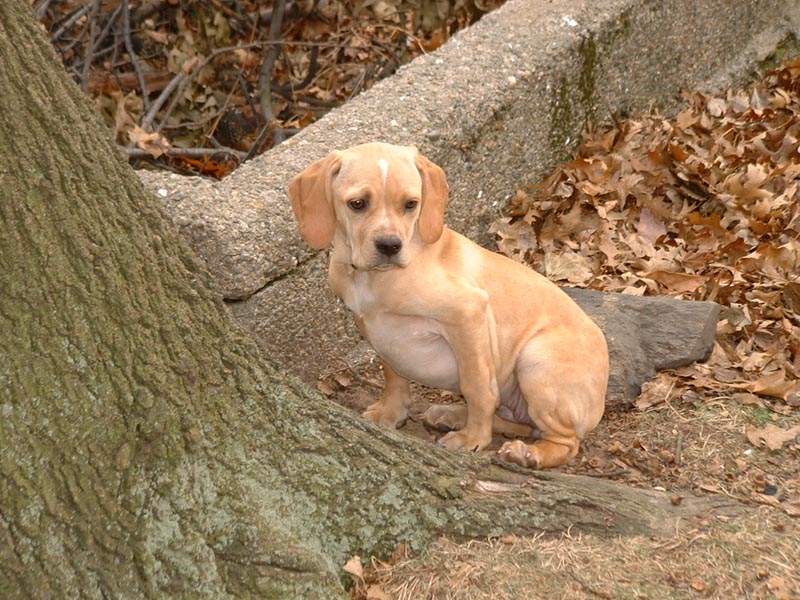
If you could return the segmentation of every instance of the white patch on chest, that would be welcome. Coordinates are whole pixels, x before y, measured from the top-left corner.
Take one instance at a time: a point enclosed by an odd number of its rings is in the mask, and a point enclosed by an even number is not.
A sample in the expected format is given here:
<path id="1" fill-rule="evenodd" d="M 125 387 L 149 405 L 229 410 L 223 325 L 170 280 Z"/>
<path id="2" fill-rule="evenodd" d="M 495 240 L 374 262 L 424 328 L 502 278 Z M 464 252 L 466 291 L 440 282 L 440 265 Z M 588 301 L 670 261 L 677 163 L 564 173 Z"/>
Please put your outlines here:
<path id="1" fill-rule="evenodd" d="M 378 164 L 381 172 L 383 184 L 385 187 L 387 180 L 388 176 L 389 164 L 385 159 L 382 158 L 378 160 Z"/>
<path id="2" fill-rule="evenodd" d="M 375 296 L 369 284 L 368 275 L 361 273 L 355 273 L 350 291 L 344 299 L 347 306 L 357 317 L 361 318 L 365 312 L 369 311 L 373 307 L 375 300 Z"/>
<path id="3" fill-rule="evenodd" d="M 458 368 L 453 351 L 444 337 L 441 325 L 428 317 L 400 315 L 385 310 L 371 286 L 368 273 L 355 272 L 346 290 L 343 290 L 342 297 L 346 305 L 354 314 L 361 332 L 379 355 L 404 377 L 431 387 L 459 391 Z"/>

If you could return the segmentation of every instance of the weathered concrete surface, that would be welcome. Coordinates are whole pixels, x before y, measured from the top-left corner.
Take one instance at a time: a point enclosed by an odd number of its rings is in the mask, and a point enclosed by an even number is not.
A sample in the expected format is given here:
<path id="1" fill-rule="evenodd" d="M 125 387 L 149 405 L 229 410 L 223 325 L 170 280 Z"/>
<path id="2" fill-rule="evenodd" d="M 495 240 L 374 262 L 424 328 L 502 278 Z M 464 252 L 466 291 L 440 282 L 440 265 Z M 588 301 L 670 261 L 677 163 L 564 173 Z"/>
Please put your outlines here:
<path id="1" fill-rule="evenodd" d="M 758 62 L 768 56 L 779 42 L 800 37 L 800 3 L 779 0 L 588 0 L 512 0 L 429 56 L 423 56 L 284 144 L 239 169 L 223 182 L 213 183 L 161 173 L 142 173 L 145 184 L 159 191 L 170 214 L 207 265 L 236 316 L 256 334 L 262 346 L 283 366 L 309 380 L 355 350 L 359 340 L 346 314 L 325 288 L 325 253 L 312 253 L 300 240 L 284 193 L 293 174 L 334 149 L 376 140 L 415 145 L 447 171 L 452 191 L 447 223 L 482 243 L 489 243 L 486 227 L 508 196 L 564 156 L 575 144 L 586 122 L 647 107 L 652 102 L 668 112 L 682 88 L 714 89 L 750 75 Z"/>

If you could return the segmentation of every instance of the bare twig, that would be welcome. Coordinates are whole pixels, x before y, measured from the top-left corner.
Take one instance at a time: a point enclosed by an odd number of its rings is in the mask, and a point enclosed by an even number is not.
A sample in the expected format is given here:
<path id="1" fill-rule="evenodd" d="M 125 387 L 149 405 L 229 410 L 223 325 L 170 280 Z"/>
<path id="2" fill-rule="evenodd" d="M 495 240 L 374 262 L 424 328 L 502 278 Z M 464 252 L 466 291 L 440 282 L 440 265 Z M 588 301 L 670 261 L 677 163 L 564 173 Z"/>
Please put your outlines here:
<path id="1" fill-rule="evenodd" d="M 365 80 L 367 76 L 368 71 L 372 69 L 369 67 L 360 72 L 356 79 L 351 92 L 347 99 L 347 102 L 353 98 L 360 92 Z"/>
<path id="2" fill-rule="evenodd" d="M 259 78 L 259 98 L 263 116 L 267 124 L 272 123 L 275 119 L 272 107 L 272 95 L 271 91 L 272 81 L 272 73 L 278 54 L 280 48 L 276 45 L 271 45 L 262 63 Z M 285 7 L 285 0 L 276 0 L 272 12 L 270 22 L 269 41 L 274 42 L 280 39 L 283 18 Z"/>
<path id="3" fill-rule="evenodd" d="M 75 10 L 71 16 L 64 21 L 64 22 L 55 33 L 51 35 L 50 40 L 51 43 L 55 43 L 65 31 L 72 27 L 77 21 L 88 13 L 92 8 L 93 4 L 86 4 Z"/>
<path id="4" fill-rule="evenodd" d="M 286 4 L 285 0 L 275 0 L 270 18 L 269 40 L 271 45 L 262 63 L 259 76 L 259 102 L 265 123 L 258 137 L 251 147 L 244 160 L 246 162 L 259 153 L 271 133 L 272 135 L 272 147 L 277 146 L 289 133 L 276 125 L 277 120 L 272 108 L 272 73 L 280 48 L 277 43 L 280 39 Z M 311 72 L 316 70 L 316 57 L 314 57 Z"/>
<path id="5" fill-rule="evenodd" d="M 122 5 L 119 5 L 114 11 L 109 18 L 105 26 L 101 32 L 97 37 L 95 41 L 95 45 L 92 50 L 94 54 L 99 51 L 100 46 L 104 41 L 113 27 L 122 11 Z"/>
<path id="6" fill-rule="evenodd" d="M 291 97 L 296 91 L 304 89 L 313 82 L 317 74 L 317 66 L 319 51 L 319 46 L 312 46 L 311 51 L 309 68 L 306 77 L 299 83 L 295 85 L 291 84 L 284 86 L 278 85 L 273 82 L 271 89 L 285 97 L 291 98 Z"/>
<path id="7" fill-rule="evenodd" d="M 592 472 L 586 473 L 584 474 L 589 477 L 600 478 L 611 478 L 628 474 L 631 472 L 627 469 L 620 469 L 615 471 L 607 472 L 602 472 L 596 473 Z"/>
<path id="8" fill-rule="evenodd" d="M 37 20 L 42 21 L 49 7 L 53 0 L 41 0 L 35 9 Z"/>
<path id="9" fill-rule="evenodd" d="M 199 60 L 196 56 L 182 66 L 179 72 L 174 76 L 170 82 L 162 91 L 152 104 L 142 120 L 141 126 L 145 131 L 149 130 L 158 112 L 170 96 L 193 69 L 197 66 Z"/>
<path id="10" fill-rule="evenodd" d="M 297 101 L 317 107 L 325 109 L 330 109 L 339 106 L 342 102 L 335 100 L 322 100 L 312 96 L 304 95 L 299 95 L 294 98 Z"/>
<path id="11" fill-rule="evenodd" d="M 224 108 L 220 108 L 219 110 L 203 118 L 192 121 L 181 122 L 174 125 L 169 125 L 165 124 L 160 130 L 197 129 L 205 126 L 215 121 L 218 121 L 225 111 Z"/>
<path id="12" fill-rule="evenodd" d="M 187 87 L 210 62 L 223 53 L 244 49 L 260 47 L 265 44 L 261 42 L 250 43 L 225 47 L 217 49 L 210 54 L 191 71 L 181 82 L 177 93 L 173 95 L 172 100 L 162 116 L 155 131 L 161 131 L 165 126 L 167 120 L 174 110 Z"/>
<path id="13" fill-rule="evenodd" d="M 274 121 L 269 121 L 262 127 L 261 131 L 244 158 L 243 162 L 246 162 L 250 160 L 258 154 L 261 148 L 265 143 L 270 133 L 273 129 L 273 125 Z"/>
<path id="14" fill-rule="evenodd" d="M 142 94 L 142 98 L 145 110 L 149 111 L 150 102 L 149 101 L 149 93 L 147 85 L 136 54 L 134 50 L 131 35 L 131 25 L 129 0 L 122 0 L 123 30 L 124 43 L 132 64 L 139 80 Z"/>
<path id="15" fill-rule="evenodd" d="M 226 98 L 222 107 L 218 110 L 216 119 L 213 120 L 213 124 L 206 136 L 212 146 L 218 148 L 222 147 L 220 143 L 219 143 L 214 136 L 215 131 L 216 132 L 220 122 L 227 110 L 229 106 L 234 93 L 235 88 L 232 87 Z M 236 71 L 240 79 L 243 78 L 240 71 L 237 67 Z M 247 94 L 246 89 L 244 94 Z"/>
<path id="16" fill-rule="evenodd" d="M 64 56 L 68 55 L 72 50 L 74 48 L 80 44 L 85 37 L 87 32 L 90 30 L 90 25 L 87 18 L 87 22 L 82 26 L 81 30 L 72 34 L 70 42 L 63 46 L 59 45 L 58 48 L 59 52 Z M 75 62 L 80 62 L 79 52 L 75 52 L 76 56 L 78 56 L 78 60 Z M 73 66 L 73 71 L 77 71 L 76 66 Z"/>
<path id="17" fill-rule="evenodd" d="M 247 83 L 241 70 L 237 67 L 236 69 L 237 81 L 252 113 L 263 123 L 263 117 L 257 109 L 255 102 L 247 87 Z"/>
<path id="18" fill-rule="evenodd" d="M 303 42 L 297 41 L 265 40 L 267 41 L 258 41 L 219 48 L 213 51 L 182 80 L 177 93 L 173 97 L 169 105 L 162 116 L 155 131 L 160 131 L 165 128 L 167 119 L 173 112 L 186 89 L 197 76 L 209 63 L 222 54 L 233 51 L 255 48 L 260 48 L 264 46 L 283 46 L 306 47 L 313 49 L 326 48 L 347 48 L 351 46 L 332 43 Z M 317 100 L 310 97 L 301 97 L 302 101 L 328 108 L 339 106 L 339 102 L 323 101 Z"/>
<path id="19" fill-rule="evenodd" d="M 83 60 L 81 83 L 81 87 L 84 93 L 88 93 L 88 88 L 90 69 L 94 59 L 94 53 L 97 31 L 97 25 L 96 21 L 100 6 L 102 0 L 94 0 L 92 4 L 92 9 L 90 17 L 90 32 L 89 39 L 86 45 L 86 49 Z"/>
<path id="20" fill-rule="evenodd" d="M 674 454 L 674 463 L 677 467 L 682 465 L 682 437 L 683 437 L 681 429 L 678 430 L 675 449 Z"/>
<path id="21" fill-rule="evenodd" d="M 165 0 L 150 0 L 152 1 L 138 2 L 138 6 L 134 11 L 132 17 L 135 22 L 139 23 L 153 14 L 161 10 L 166 3 Z"/>

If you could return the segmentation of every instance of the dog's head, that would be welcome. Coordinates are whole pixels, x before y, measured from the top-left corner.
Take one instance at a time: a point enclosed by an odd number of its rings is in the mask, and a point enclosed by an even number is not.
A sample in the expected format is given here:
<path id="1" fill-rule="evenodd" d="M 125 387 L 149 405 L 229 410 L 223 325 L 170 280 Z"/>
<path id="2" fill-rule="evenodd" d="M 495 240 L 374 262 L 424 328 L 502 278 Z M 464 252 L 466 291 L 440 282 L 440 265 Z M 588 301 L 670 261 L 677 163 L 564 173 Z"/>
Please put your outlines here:
<path id="1" fill-rule="evenodd" d="M 338 231 L 349 250 L 351 264 L 358 270 L 383 269 L 407 266 L 418 245 L 435 243 L 442 234 L 448 193 L 448 185 L 443 170 L 412 148 L 379 143 L 370 143 L 335 152 L 309 166 L 292 180 L 289 186 L 289 195 L 294 213 L 299 223 L 301 236 L 312 248 L 321 249 L 329 245 Z"/>

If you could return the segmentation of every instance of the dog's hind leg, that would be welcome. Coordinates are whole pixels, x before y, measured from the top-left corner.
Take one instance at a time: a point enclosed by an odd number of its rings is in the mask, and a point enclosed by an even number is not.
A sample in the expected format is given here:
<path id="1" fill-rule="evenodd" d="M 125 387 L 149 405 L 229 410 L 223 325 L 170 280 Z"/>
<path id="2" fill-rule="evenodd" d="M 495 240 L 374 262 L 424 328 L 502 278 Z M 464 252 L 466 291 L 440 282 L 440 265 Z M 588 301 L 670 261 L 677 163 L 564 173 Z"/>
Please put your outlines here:
<path id="1" fill-rule="evenodd" d="M 499 451 L 500 458 L 528 467 L 542 469 L 561 466 L 577 454 L 581 441 L 598 423 L 603 413 L 607 370 L 603 368 L 603 356 L 584 356 L 582 367 L 552 352 L 553 345 L 544 344 L 544 348 L 551 348 L 550 356 L 543 360 L 547 353 L 540 347 L 532 345 L 522 351 L 518 360 L 516 373 L 520 388 L 527 405 L 528 416 L 541 432 L 541 438 L 530 445 L 519 440 L 507 441 Z"/>

